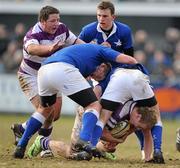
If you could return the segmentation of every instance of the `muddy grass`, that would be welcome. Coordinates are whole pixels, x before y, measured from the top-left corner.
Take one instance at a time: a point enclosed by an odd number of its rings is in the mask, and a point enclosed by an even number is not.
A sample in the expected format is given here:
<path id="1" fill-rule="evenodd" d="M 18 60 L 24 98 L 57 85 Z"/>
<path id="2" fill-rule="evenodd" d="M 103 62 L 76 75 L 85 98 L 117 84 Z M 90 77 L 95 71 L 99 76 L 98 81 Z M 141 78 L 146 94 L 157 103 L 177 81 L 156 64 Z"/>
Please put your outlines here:
<path id="1" fill-rule="evenodd" d="M 19 160 L 12 157 L 13 152 L 15 148 L 13 144 L 13 137 L 12 133 L 10 129 L 10 125 L 15 122 L 21 122 L 25 120 L 28 116 L 8 115 L 0 115 L 0 168 L 180 168 L 180 153 L 175 150 L 175 136 L 176 138 L 175 132 L 178 127 L 180 127 L 180 121 L 173 121 L 169 122 L 164 120 L 163 144 L 163 152 L 166 164 L 165 165 L 151 164 L 146 164 L 141 161 L 141 157 L 138 142 L 135 136 L 131 135 L 124 144 L 119 145 L 119 147 L 116 153 L 118 159 L 115 161 L 108 161 L 101 159 L 94 159 L 90 161 L 72 161 L 64 159 L 60 157 L 48 158 L 44 159 L 40 158 L 30 159 L 26 158 Z M 69 117 L 62 117 L 54 126 L 53 139 L 60 139 L 69 142 L 70 133 L 73 123 L 73 118 Z"/>

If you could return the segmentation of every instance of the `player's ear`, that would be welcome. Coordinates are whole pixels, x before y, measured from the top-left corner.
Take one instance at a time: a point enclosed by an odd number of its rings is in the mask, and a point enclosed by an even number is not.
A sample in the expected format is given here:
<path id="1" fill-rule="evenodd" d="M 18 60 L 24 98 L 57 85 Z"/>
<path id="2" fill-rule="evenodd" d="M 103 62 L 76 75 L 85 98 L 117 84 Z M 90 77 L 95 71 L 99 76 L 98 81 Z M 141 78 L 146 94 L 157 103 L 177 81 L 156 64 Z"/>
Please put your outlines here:
<path id="1" fill-rule="evenodd" d="M 141 114 L 137 113 L 136 115 L 137 121 L 140 121 L 142 116 Z"/>
<path id="2" fill-rule="evenodd" d="M 113 13 L 112 18 L 113 16 L 113 20 L 115 20 L 116 17 Z"/>

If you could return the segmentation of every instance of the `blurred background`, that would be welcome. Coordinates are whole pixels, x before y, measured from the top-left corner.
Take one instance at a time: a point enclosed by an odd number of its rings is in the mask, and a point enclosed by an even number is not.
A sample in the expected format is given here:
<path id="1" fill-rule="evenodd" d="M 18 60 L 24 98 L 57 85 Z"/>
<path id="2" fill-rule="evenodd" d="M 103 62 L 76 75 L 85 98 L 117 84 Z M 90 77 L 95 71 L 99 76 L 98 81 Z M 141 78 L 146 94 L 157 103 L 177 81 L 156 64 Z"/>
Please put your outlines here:
<path id="1" fill-rule="evenodd" d="M 151 81 L 155 91 L 156 96 L 159 102 L 161 113 L 163 118 L 174 119 L 180 119 L 180 0 L 113 0 L 116 10 L 117 20 L 126 23 L 131 27 L 133 33 L 135 53 L 134 56 L 138 61 L 147 67 L 150 73 Z M 27 30 L 37 22 L 37 16 L 40 9 L 46 5 L 52 5 L 60 10 L 61 18 L 61 22 L 65 23 L 77 36 L 80 32 L 82 27 L 87 24 L 96 20 L 96 7 L 99 1 L 95 0 L 0 0 L 0 113 L 24 113 L 33 112 L 32 106 L 25 97 L 19 87 L 16 75 L 18 68 L 22 58 L 22 44 L 23 38 Z M 73 115 L 76 106 L 77 105 L 64 96 L 63 105 L 63 114 Z"/>

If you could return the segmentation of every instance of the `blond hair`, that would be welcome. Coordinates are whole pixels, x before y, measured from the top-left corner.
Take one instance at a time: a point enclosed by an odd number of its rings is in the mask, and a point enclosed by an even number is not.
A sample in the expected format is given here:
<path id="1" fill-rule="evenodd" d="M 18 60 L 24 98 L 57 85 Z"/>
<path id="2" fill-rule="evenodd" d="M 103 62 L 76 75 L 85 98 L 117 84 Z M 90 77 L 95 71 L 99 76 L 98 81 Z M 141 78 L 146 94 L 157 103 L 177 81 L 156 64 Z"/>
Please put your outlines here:
<path id="1" fill-rule="evenodd" d="M 151 128 L 157 123 L 157 117 L 156 112 L 153 108 L 149 107 L 138 107 L 137 111 L 139 115 L 140 114 L 141 114 L 141 118 L 140 122 L 146 124 L 147 124 L 148 127 Z"/>

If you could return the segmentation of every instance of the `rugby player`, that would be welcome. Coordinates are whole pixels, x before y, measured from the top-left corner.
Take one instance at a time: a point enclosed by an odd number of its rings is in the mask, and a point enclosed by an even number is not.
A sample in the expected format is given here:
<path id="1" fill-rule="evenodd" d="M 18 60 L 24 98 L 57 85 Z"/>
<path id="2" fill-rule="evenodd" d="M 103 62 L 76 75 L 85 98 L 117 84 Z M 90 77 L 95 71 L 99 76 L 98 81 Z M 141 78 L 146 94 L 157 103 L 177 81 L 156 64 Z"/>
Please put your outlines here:
<path id="1" fill-rule="evenodd" d="M 115 21 L 116 16 L 115 15 L 115 8 L 113 3 L 109 1 L 102 1 L 98 4 L 96 13 L 97 15 L 97 21 L 89 24 L 83 27 L 81 32 L 80 33 L 79 38 L 88 43 L 91 42 L 98 44 L 104 45 L 110 47 L 115 50 L 121 52 L 122 52 L 128 55 L 133 56 L 133 52 L 132 35 L 131 30 L 129 26 L 123 23 Z"/>
<path id="2" fill-rule="evenodd" d="M 66 46 L 75 44 L 84 43 L 84 42 L 76 37 L 68 28 L 64 23 L 60 22 L 60 14 L 59 10 L 51 6 L 45 6 L 40 10 L 39 15 L 38 21 L 27 33 L 24 38 L 23 53 L 24 57 L 21 63 L 18 73 L 18 77 L 21 89 L 32 104 L 36 110 L 40 104 L 40 98 L 38 95 L 37 76 L 37 72 L 41 65 L 44 60 L 56 51 Z M 52 131 L 52 120 L 56 121 L 59 117 L 61 109 L 61 103 L 62 99 L 60 94 L 57 95 L 56 103 L 52 106 L 54 106 L 54 111 L 51 116 L 49 116 L 42 127 L 39 131 L 39 135 L 49 136 Z M 22 124 L 13 124 L 11 128 L 15 136 L 15 142 L 16 146 L 27 126 L 27 121 Z"/>
<path id="3" fill-rule="evenodd" d="M 101 88 L 100 86 L 100 90 L 105 90 L 102 96 L 101 97 L 101 104 L 103 109 L 102 110 L 100 118 L 99 123 L 101 123 L 101 126 L 97 124 L 95 128 L 99 131 L 99 135 L 101 134 L 100 130 L 104 127 L 102 126 L 105 125 L 110 117 L 113 111 L 115 111 L 118 106 L 119 108 L 119 105 L 124 104 L 127 100 L 132 99 L 137 102 L 137 106 L 147 106 L 155 110 L 157 114 L 157 122 L 155 126 L 151 129 L 157 130 L 152 135 L 154 143 L 154 150 L 153 157 L 155 162 L 158 163 L 164 163 L 164 159 L 162 154 L 161 149 L 156 149 L 156 144 L 160 145 L 161 147 L 162 132 L 161 121 L 159 107 L 156 100 L 154 93 L 149 83 L 149 76 L 143 73 L 147 73 L 142 65 L 138 64 L 136 68 L 131 67 L 131 69 L 118 68 L 111 71 L 113 72 L 108 74 L 110 75 L 105 80 L 100 82 Z M 97 143 L 98 139 L 98 137 L 97 137 L 95 142 L 93 143 Z M 137 69 L 141 69 L 143 72 L 139 70 Z"/>
<path id="4" fill-rule="evenodd" d="M 127 136 L 129 135 L 137 129 L 143 129 L 145 137 L 145 144 L 146 148 L 145 153 L 145 161 L 151 161 L 151 149 L 152 145 L 150 129 L 156 122 L 156 116 L 155 111 L 151 111 L 148 107 L 136 107 L 136 102 L 129 100 L 122 107 L 115 111 L 107 123 L 103 131 L 101 139 L 97 145 L 97 147 L 101 152 L 103 158 L 108 159 L 114 160 L 115 159 L 114 155 L 109 153 L 115 152 L 117 144 L 124 142 Z M 28 156 L 31 158 L 36 156 L 40 153 L 42 149 L 46 150 L 48 149 L 52 150 L 53 153 L 69 159 L 80 160 L 90 160 L 92 157 L 92 155 L 88 155 L 88 153 L 82 152 L 76 152 L 74 146 L 77 142 L 82 125 L 81 119 L 83 111 L 79 110 L 78 112 L 82 111 L 76 115 L 74 126 L 72 130 L 71 140 L 71 144 L 68 145 L 61 141 L 50 140 L 48 137 L 38 136 L 31 147 L 29 148 L 28 152 Z"/>
<path id="5" fill-rule="evenodd" d="M 56 101 L 56 97 L 58 92 L 63 93 L 77 103 L 85 108 L 82 121 L 83 125 L 78 143 L 76 145 L 77 148 L 81 148 L 87 151 L 92 152 L 92 145 L 88 143 L 90 139 L 97 121 L 98 121 L 100 110 L 101 112 L 101 106 L 97 99 L 97 98 L 88 82 L 87 82 L 85 78 L 92 74 L 97 68 L 101 63 L 106 62 L 132 64 L 136 64 L 137 62 L 135 59 L 127 55 L 118 52 L 110 48 L 99 45 L 91 44 L 80 44 L 64 48 L 51 55 L 51 56 L 44 61 L 44 65 L 39 69 L 38 74 L 38 92 L 40 96 L 41 101 L 41 105 L 30 118 L 28 121 L 27 127 L 20 140 L 17 145 L 14 155 L 15 158 L 23 158 L 27 144 L 32 135 L 37 132 L 44 123 L 46 119 L 50 116 L 53 110 L 53 106 Z"/>

